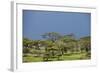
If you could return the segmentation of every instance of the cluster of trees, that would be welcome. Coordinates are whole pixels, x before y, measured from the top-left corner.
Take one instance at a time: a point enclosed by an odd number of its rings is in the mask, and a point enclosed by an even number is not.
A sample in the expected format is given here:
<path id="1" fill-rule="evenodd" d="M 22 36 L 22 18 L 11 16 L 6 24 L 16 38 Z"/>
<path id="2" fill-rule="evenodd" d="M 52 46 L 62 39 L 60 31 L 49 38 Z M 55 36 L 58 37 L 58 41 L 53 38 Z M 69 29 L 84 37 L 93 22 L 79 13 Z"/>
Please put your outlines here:
<path id="1" fill-rule="evenodd" d="M 48 32 L 50 33 L 46 33 L 42 35 L 43 39 L 41 40 L 31 40 L 27 38 L 23 38 L 23 56 L 28 56 L 26 55 L 30 54 L 37 57 L 42 57 L 43 59 L 43 61 L 48 61 L 50 57 L 51 58 L 57 58 L 57 60 L 60 60 L 60 57 L 66 54 L 80 53 L 85 52 L 86 52 L 86 56 L 89 57 L 91 56 L 91 51 L 90 53 L 91 49 L 91 45 L 90 36 L 86 36 L 78 39 L 74 37 L 76 36 L 75 35 L 71 33 L 71 34 L 66 35 L 62 35 L 56 32 Z"/>

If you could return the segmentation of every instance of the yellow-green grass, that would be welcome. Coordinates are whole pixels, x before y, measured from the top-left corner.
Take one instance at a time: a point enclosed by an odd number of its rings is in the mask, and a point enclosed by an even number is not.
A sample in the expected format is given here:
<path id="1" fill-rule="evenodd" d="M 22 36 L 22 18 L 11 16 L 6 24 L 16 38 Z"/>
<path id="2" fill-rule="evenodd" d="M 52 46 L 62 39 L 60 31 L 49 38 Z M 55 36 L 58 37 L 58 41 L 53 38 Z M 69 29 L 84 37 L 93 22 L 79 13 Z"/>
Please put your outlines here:
<path id="1" fill-rule="evenodd" d="M 87 56 L 86 53 L 75 53 L 73 54 L 66 54 L 62 56 L 61 56 L 59 60 L 65 61 L 64 60 L 68 61 L 66 60 L 86 60 L 91 58 Z M 27 57 L 23 57 L 23 62 L 44 62 L 43 59 L 43 57 L 37 57 L 29 56 L 25 56 Z M 48 58 L 48 61 L 58 61 L 58 57 L 54 58 Z"/>
<path id="2" fill-rule="evenodd" d="M 86 53 L 81 53 L 77 54 L 72 54 L 68 56 L 69 55 L 64 55 L 62 56 L 62 60 L 83 60 L 90 59 L 90 57 L 86 56 Z"/>
<path id="3" fill-rule="evenodd" d="M 38 57 L 26 56 L 28 57 L 23 57 L 23 62 L 38 62 L 42 61 L 42 57 Z"/>

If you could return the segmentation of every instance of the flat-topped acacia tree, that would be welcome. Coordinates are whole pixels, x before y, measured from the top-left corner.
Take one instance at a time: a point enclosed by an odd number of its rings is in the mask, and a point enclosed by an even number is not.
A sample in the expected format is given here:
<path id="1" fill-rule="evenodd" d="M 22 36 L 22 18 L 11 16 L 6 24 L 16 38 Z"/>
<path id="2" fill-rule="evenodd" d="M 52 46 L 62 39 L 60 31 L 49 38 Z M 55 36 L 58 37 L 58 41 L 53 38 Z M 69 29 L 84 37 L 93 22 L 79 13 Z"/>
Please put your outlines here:
<path id="1" fill-rule="evenodd" d="M 62 37 L 61 36 L 59 33 L 55 32 L 49 32 L 44 34 L 41 36 L 45 39 L 50 40 L 53 42 L 54 42 Z"/>

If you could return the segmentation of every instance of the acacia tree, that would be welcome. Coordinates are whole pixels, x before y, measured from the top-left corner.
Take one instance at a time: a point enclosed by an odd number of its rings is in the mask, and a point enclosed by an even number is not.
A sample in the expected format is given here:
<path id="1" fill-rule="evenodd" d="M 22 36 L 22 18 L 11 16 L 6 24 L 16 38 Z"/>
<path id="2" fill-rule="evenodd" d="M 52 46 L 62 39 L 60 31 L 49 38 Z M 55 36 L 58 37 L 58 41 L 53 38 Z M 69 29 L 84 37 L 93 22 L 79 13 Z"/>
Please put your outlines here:
<path id="1" fill-rule="evenodd" d="M 26 39 L 28 38 L 23 38 L 23 53 L 29 53 L 30 52 L 30 48 L 32 48 L 32 44 L 33 44 L 32 40 Z"/>
<path id="2" fill-rule="evenodd" d="M 91 56 L 91 40 L 90 36 L 88 36 L 80 38 L 81 51 L 81 52 L 85 51 L 86 55 L 86 58 L 90 58 Z"/>
<path id="3" fill-rule="evenodd" d="M 50 32 L 48 33 L 44 33 L 46 34 L 42 35 L 43 38 L 47 40 L 46 45 L 47 45 L 46 50 L 47 54 L 48 53 L 50 54 L 46 56 L 51 57 L 49 56 L 54 57 L 58 57 L 58 61 L 60 58 L 60 54 L 61 56 L 60 52 L 61 52 L 59 47 L 58 49 L 58 44 L 57 46 L 56 41 L 57 41 L 63 36 L 56 32 Z"/>
<path id="4" fill-rule="evenodd" d="M 61 38 L 61 42 L 62 41 L 66 44 L 63 49 L 65 53 L 68 51 L 73 52 L 77 51 L 77 39 L 76 39 L 74 34 L 70 33 L 72 34 L 65 35 Z"/>
<path id="5" fill-rule="evenodd" d="M 54 32 L 50 32 L 48 33 L 44 33 L 46 34 L 42 35 L 42 37 L 48 40 L 52 40 L 50 41 L 54 42 L 62 37 L 61 36 L 59 33 Z"/>
<path id="6" fill-rule="evenodd" d="M 85 52 L 90 52 L 91 50 L 91 43 L 90 36 L 88 36 L 86 37 L 80 38 L 81 49 L 87 51 Z"/>

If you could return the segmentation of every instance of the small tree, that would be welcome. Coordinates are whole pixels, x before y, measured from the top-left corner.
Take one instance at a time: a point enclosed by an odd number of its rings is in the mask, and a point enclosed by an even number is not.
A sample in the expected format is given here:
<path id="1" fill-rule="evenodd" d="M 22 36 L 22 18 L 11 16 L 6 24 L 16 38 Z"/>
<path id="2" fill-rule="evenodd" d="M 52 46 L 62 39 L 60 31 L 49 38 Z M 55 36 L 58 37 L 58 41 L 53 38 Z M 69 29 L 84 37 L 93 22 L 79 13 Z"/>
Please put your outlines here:
<path id="1" fill-rule="evenodd" d="M 81 48 L 87 52 L 90 52 L 91 50 L 91 43 L 90 36 L 85 37 L 81 38 L 80 37 Z"/>

